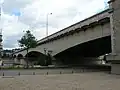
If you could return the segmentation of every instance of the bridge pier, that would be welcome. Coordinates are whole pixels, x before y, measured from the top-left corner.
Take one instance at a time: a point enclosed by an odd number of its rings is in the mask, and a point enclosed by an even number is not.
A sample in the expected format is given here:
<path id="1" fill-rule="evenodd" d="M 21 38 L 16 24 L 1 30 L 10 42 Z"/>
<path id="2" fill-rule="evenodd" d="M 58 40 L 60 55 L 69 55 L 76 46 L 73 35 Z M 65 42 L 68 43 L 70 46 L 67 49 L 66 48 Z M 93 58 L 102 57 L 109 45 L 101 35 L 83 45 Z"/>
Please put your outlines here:
<path id="1" fill-rule="evenodd" d="M 14 63 L 16 64 L 21 63 L 19 62 L 21 61 L 16 58 L 14 58 Z"/>
<path id="2" fill-rule="evenodd" d="M 15 58 L 14 57 L 14 62 L 15 64 L 26 65 L 26 61 L 22 58 L 21 59 Z"/>
<path id="3" fill-rule="evenodd" d="M 110 6 L 110 17 L 111 31 L 111 40 L 112 44 L 111 42 L 112 46 L 111 44 L 112 48 L 111 46 L 112 50 L 112 53 L 106 57 L 107 60 L 111 62 L 111 73 L 114 74 L 120 74 L 120 0 L 112 0 L 108 2 Z"/>

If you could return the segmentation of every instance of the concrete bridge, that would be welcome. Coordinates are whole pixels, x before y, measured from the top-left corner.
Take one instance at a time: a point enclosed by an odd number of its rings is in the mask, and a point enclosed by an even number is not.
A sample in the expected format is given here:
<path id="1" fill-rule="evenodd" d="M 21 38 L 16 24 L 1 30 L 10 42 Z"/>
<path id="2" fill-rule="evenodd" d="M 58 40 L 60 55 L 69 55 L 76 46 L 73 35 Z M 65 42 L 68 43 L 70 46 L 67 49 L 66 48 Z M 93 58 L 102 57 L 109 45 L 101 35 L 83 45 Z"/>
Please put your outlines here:
<path id="1" fill-rule="evenodd" d="M 119 68 L 120 68 L 119 62 L 120 60 L 120 54 L 119 56 L 120 50 L 120 42 L 119 44 L 120 33 L 119 29 L 120 27 L 119 23 L 120 17 L 119 18 L 120 10 L 120 4 L 119 6 L 120 1 L 118 0 L 111 0 L 110 2 L 109 0 L 110 8 L 104 11 L 86 19 L 70 26 L 51 35 L 38 41 L 38 46 L 35 48 L 30 48 L 28 55 L 29 56 L 35 57 L 44 55 L 48 52 L 51 53 L 49 54 L 57 60 L 55 61 L 59 61 L 60 60 L 65 63 L 67 62 L 72 63 L 74 63 L 74 61 L 78 63 L 82 57 L 97 57 L 101 55 L 103 55 L 107 53 L 111 53 L 111 55 L 107 56 L 107 59 L 111 61 L 112 69 L 112 73 L 116 73 L 118 69 Z M 25 57 L 27 52 L 25 51 L 27 50 L 22 50 L 13 54 L 17 56 L 17 57 L 21 56 Z M 75 61 L 76 60 L 78 61 Z M 120 74 L 120 71 L 119 72 Z"/>
<path id="2" fill-rule="evenodd" d="M 72 54 L 72 56 L 76 57 L 80 55 L 81 55 L 81 57 L 87 56 L 85 57 L 96 57 L 104 54 L 107 53 L 111 52 L 110 47 L 111 44 L 110 43 L 110 23 L 109 9 L 108 9 L 91 17 L 79 22 L 64 29 L 45 38 L 39 41 L 38 42 L 38 46 L 35 48 L 31 48 L 29 51 L 29 53 L 36 53 L 38 52 L 42 54 L 45 54 L 46 50 L 47 51 L 51 52 L 51 55 L 56 58 L 61 59 L 71 59 L 69 58 Z M 16 56 L 23 55 L 25 57 L 27 52 L 25 51 L 27 50 L 23 50 L 15 53 Z M 102 48 L 105 48 L 103 51 Z M 106 46 L 108 47 L 110 48 L 106 48 Z M 92 48 L 89 48 L 90 47 Z"/>

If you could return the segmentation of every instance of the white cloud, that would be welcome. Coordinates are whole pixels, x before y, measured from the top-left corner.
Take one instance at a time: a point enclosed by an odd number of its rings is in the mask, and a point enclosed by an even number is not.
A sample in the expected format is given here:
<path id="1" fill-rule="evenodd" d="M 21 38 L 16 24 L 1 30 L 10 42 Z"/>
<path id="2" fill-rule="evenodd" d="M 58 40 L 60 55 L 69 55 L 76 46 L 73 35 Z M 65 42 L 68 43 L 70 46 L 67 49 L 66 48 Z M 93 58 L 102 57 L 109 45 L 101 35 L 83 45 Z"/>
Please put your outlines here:
<path id="1" fill-rule="evenodd" d="M 4 41 L 3 42 L 4 48 L 13 48 L 18 47 L 17 45 L 17 41 L 23 34 L 23 30 L 27 30 L 29 26 L 33 33 L 37 38 L 38 39 L 40 39 L 46 36 L 45 34 L 46 32 L 46 17 L 47 13 L 54 13 L 51 15 L 49 15 L 48 19 L 49 27 L 48 25 L 49 31 L 49 35 L 66 27 L 81 20 L 94 14 L 100 10 L 103 10 L 105 7 L 105 1 L 108 2 L 105 0 L 4 0 L 2 17 L 3 33 L 3 37 Z M 13 9 L 18 9 L 21 11 L 21 15 L 17 21 L 17 16 L 11 15 L 11 13 Z M 10 40 L 12 44 L 7 45 Z"/>

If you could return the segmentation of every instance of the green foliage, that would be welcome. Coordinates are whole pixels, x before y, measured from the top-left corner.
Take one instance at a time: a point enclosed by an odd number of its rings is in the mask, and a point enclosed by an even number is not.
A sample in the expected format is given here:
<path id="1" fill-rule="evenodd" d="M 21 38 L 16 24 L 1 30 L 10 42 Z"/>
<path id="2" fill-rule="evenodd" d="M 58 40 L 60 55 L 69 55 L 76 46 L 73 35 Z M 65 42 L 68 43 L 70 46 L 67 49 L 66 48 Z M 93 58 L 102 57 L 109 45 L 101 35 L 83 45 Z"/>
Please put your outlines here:
<path id="1" fill-rule="evenodd" d="M 36 47 L 37 43 L 37 42 L 36 38 L 32 35 L 30 31 L 29 30 L 27 31 L 26 32 L 23 37 L 19 40 L 18 41 L 18 42 L 21 48 L 22 47 L 27 48 L 27 49 Z"/>
<path id="2" fill-rule="evenodd" d="M 35 37 L 33 36 L 29 30 L 27 30 L 23 37 L 19 40 L 18 41 L 20 46 L 26 48 L 27 52 L 27 56 L 28 54 L 28 52 L 29 48 L 33 48 L 36 47 L 37 43 L 37 41 Z M 27 67 L 28 69 L 28 57 L 26 57 Z"/>

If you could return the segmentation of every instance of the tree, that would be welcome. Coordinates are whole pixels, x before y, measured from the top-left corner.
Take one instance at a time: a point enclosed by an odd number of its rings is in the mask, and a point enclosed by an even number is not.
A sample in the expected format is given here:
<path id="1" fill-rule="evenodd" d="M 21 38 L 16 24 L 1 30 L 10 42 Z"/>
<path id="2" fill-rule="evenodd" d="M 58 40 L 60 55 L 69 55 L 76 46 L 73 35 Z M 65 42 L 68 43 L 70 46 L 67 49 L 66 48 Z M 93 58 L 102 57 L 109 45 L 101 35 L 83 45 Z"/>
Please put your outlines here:
<path id="1" fill-rule="evenodd" d="M 24 34 L 20 40 L 18 40 L 19 46 L 25 48 L 27 52 L 26 60 L 27 64 L 27 69 L 28 67 L 28 52 L 30 48 L 32 48 L 36 47 L 37 43 L 37 42 L 36 38 L 32 35 L 34 34 L 31 34 L 31 33 L 28 29 L 25 34 Z"/>

